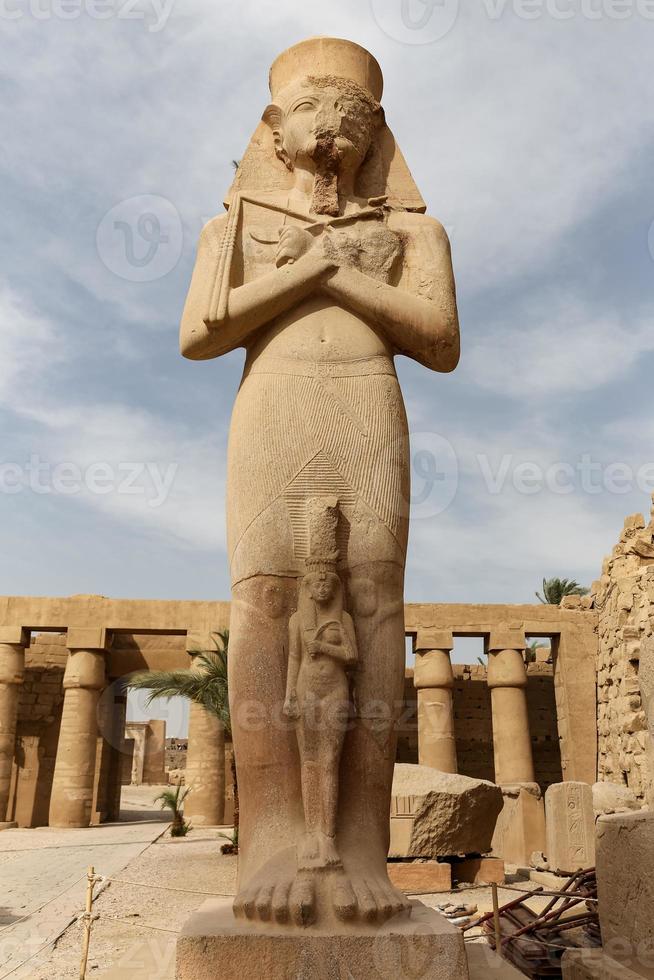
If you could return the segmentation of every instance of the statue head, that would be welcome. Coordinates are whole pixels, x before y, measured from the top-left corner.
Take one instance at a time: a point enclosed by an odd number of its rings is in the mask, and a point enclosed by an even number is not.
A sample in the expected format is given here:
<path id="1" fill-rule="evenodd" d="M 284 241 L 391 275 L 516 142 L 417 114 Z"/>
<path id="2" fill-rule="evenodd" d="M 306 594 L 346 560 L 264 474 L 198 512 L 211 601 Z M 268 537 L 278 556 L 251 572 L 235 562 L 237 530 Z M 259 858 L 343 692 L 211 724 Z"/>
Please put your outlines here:
<path id="1" fill-rule="evenodd" d="M 314 178 L 311 212 L 337 215 L 338 191 L 342 198 L 354 195 L 364 199 L 385 197 L 396 206 L 406 210 L 424 212 L 425 205 L 399 148 L 386 124 L 381 106 L 383 79 L 381 69 L 375 58 L 360 45 L 340 38 L 312 37 L 290 47 L 275 59 L 270 70 L 271 102 L 243 154 L 232 185 L 225 197 L 225 204 L 228 208 L 237 192 L 257 197 L 261 192 L 286 194 L 294 187 L 307 191 L 306 173 Z"/>
<path id="2" fill-rule="evenodd" d="M 320 605 L 329 603 L 335 596 L 340 583 L 339 577 L 336 573 L 325 570 L 319 570 L 307 574 L 307 585 L 310 596 L 314 601 Z"/>
<path id="3" fill-rule="evenodd" d="M 375 134 L 383 122 L 383 109 L 369 92 L 352 80 L 329 76 L 309 76 L 289 84 L 267 108 L 263 117 L 272 130 L 276 154 L 290 171 L 297 167 L 314 171 L 332 162 L 339 172 L 356 173 L 368 155 Z"/>
<path id="4" fill-rule="evenodd" d="M 385 121 L 380 103 L 382 79 L 378 64 L 366 50 L 351 42 L 330 38 L 312 38 L 289 49 L 278 58 L 271 68 L 270 85 L 273 101 L 264 112 L 263 119 L 272 131 L 275 153 L 289 170 L 303 170 L 315 174 L 313 210 L 319 213 L 338 214 L 337 185 L 347 176 L 351 184 L 371 149 L 376 132 Z"/>

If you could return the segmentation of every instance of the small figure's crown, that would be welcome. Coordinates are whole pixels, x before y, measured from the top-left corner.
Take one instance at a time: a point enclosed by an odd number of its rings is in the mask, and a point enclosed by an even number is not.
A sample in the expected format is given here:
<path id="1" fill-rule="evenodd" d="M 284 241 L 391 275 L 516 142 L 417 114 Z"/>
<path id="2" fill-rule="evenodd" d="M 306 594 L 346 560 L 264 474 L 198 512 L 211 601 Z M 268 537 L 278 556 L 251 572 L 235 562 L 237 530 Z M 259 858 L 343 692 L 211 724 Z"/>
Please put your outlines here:
<path id="1" fill-rule="evenodd" d="M 273 99 L 291 82 L 309 76 L 334 76 L 352 80 L 365 89 L 379 102 L 383 92 L 383 78 L 381 69 L 375 58 L 365 49 L 356 43 L 343 39 L 328 37 L 311 37 L 289 48 L 280 54 L 271 66 L 269 78 L 270 91 Z"/>
<path id="2" fill-rule="evenodd" d="M 310 498 L 307 502 L 307 512 L 309 532 L 309 553 L 305 560 L 306 572 L 321 571 L 330 571 L 335 572 L 339 555 L 337 543 L 337 529 L 339 518 L 338 498 L 332 494 Z"/>

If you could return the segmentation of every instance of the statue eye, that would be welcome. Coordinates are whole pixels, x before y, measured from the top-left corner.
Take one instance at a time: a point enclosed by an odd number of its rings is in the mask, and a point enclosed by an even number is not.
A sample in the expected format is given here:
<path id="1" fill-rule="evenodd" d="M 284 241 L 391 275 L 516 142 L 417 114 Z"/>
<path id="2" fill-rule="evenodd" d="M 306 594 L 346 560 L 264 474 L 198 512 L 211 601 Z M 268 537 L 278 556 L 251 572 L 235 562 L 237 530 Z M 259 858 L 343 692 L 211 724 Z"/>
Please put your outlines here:
<path id="1" fill-rule="evenodd" d="M 313 103 L 307 100 L 306 100 L 299 103 L 295 106 L 293 110 L 294 112 L 301 111 L 313 110 L 315 107 Z"/>

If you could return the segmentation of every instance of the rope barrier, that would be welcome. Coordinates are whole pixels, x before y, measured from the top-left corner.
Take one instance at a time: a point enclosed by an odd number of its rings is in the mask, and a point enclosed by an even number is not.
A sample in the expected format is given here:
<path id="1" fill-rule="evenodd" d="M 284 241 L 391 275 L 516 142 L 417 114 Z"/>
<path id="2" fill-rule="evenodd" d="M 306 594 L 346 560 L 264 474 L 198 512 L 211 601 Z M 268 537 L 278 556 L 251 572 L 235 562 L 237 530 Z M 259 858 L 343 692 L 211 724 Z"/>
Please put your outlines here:
<path id="1" fill-rule="evenodd" d="M 169 825 L 167 824 L 161 834 L 154 840 L 150 837 L 144 840 L 128 841 L 79 843 L 56 845 L 46 845 L 42 847 L 30 848 L 25 847 L 21 848 L 0 849 L 0 854 L 33 854 L 37 852 L 48 850 L 73 849 L 79 849 L 88 847 L 92 847 L 97 849 L 107 847 L 129 846 L 131 847 L 141 844 L 151 844 L 156 842 L 166 831 Z"/>
<path id="2" fill-rule="evenodd" d="M 103 913 L 98 916 L 99 919 L 104 919 L 130 925 L 136 928 L 145 928 L 175 935 L 179 935 L 179 930 L 172 930 L 146 923 L 137 923 L 123 918 L 112 916 Z"/>
<path id="3" fill-rule="evenodd" d="M 578 948 L 564 945 L 557 945 L 540 939 L 536 940 L 521 936 L 517 937 L 511 937 L 510 942 L 529 942 L 556 950 L 563 951 L 573 948 Z M 480 933 L 475 936 L 464 936 L 464 942 L 476 942 L 480 945 L 487 945 L 492 949 L 486 935 Z M 478 940 L 484 940 L 481 944 Z M 504 937 L 505 944 L 507 937 Z"/>
<path id="4" fill-rule="evenodd" d="M 234 893 L 216 893 L 182 888 L 178 888 L 170 886 L 156 885 L 144 882 L 137 882 L 109 877 L 100 876 L 100 881 L 121 884 L 131 886 L 149 888 L 159 890 L 210 897 L 234 898 Z"/>

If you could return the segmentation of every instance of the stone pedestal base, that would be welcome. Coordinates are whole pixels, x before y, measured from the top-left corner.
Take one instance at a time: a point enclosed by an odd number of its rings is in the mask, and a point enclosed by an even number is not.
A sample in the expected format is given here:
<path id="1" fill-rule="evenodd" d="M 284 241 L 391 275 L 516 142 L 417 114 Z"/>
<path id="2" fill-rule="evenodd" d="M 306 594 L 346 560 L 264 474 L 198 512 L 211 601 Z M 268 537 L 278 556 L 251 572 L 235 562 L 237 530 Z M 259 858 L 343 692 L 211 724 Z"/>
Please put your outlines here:
<path id="1" fill-rule="evenodd" d="M 525 783 L 502 787 L 504 806 L 497 821 L 492 843 L 493 855 L 503 859 L 505 863 L 525 867 L 529 866 L 533 852 L 544 852 L 546 839 L 544 803 L 538 785 L 533 783 Z"/>
<path id="2" fill-rule="evenodd" d="M 0 821 L 0 831 L 10 829 L 14 829 L 18 826 L 17 822 L 13 821 Z"/>
<path id="3" fill-rule="evenodd" d="M 636 972 L 629 967 L 611 958 L 601 949 L 567 950 L 562 959 L 562 972 L 563 980 L 643 980 L 643 974 Z"/>
<path id="4" fill-rule="evenodd" d="M 176 980 L 239 980 L 262 977 L 268 980 L 329 980 L 346 976 L 350 980 L 395 980 L 409 976 L 418 980 L 468 980 L 469 975 L 462 933 L 442 916 L 418 902 L 414 903 L 410 916 L 398 917 L 382 926 L 348 925 L 337 926 L 329 933 L 310 928 L 302 930 L 273 927 L 266 929 L 233 919 L 231 900 L 207 900 L 186 922 L 177 944 Z"/>

